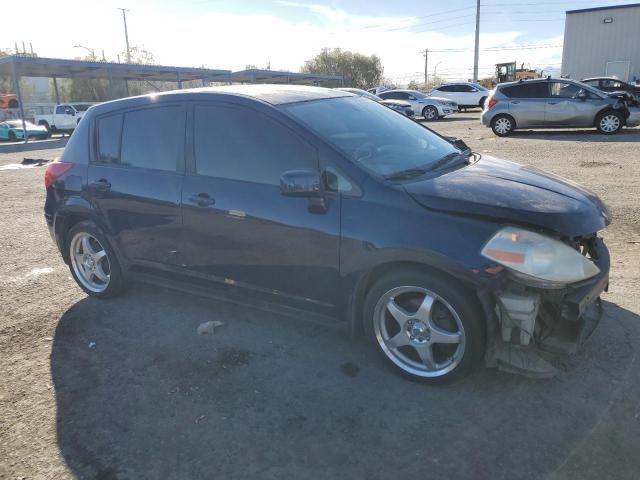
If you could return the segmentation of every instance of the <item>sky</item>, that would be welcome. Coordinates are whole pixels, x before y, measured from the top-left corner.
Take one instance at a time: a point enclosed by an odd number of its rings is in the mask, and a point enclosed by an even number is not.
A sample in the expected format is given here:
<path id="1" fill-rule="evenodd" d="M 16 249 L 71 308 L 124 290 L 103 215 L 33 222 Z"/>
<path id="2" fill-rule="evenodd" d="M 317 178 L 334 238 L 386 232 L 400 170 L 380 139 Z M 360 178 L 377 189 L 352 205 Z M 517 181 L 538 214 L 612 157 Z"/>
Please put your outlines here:
<path id="1" fill-rule="evenodd" d="M 23 9 L 16 10 L 11 22 L 4 22 L 0 34 L 0 48 L 13 50 L 14 43 L 30 45 L 40 57 L 75 58 L 86 55 L 86 50 L 74 45 L 81 45 L 115 62 L 117 54 L 126 49 L 121 7 L 129 9 L 127 16 L 130 45 L 141 47 L 154 53 L 156 64 L 241 70 L 249 64 L 283 70 L 296 71 L 323 48 L 340 48 L 381 57 L 385 77 L 398 84 L 424 80 L 424 50 L 428 49 L 428 72 L 452 80 L 464 80 L 472 77 L 476 0 L 161 0 L 66 0 L 62 2 L 30 0 L 26 17 Z M 512 61 L 555 74 L 560 72 L 565 10 L 634 3 L 630 0 L 481 0 L 479 73 L 481 78 L 493 74 L 495 63 Z"/>

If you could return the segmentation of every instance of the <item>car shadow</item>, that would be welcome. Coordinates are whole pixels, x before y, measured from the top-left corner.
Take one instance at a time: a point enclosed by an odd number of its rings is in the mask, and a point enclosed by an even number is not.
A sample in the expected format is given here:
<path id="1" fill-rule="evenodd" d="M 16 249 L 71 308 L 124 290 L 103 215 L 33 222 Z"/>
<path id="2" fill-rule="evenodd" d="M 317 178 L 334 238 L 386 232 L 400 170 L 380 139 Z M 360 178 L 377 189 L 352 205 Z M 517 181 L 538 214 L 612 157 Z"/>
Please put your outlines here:
<path id="1" fill-rule="evenodd" d="M 599 143 L 616 142 L 632 142 L 636 143 L 640 142 L 640 128 L 623 128 L 620 132 L 614 135 L 605 135 L 598 133 L 595 129 L 575 130 L 516 130 L 509 137 L 513 138 L 539 140 L 562 141 L 581 142 L 595 142 Z"/>
<path id="2" fill-rule="evenodd" d="M 556 469 L 584 440 L 610 407 L 612 379 L 620 382 L 632 367 L 635 354 L 625 324 L 639 321 L 638 316 L 615 305 L 606 304 L 607 316 L 617 319 L 603 324 L 590 341 L 587 352 L 565 363 L 566 372 L 551 380 L 538 381 L 485 369 L 460 382 L 442 387 L 428 387 L 393 374 L 364 342 L 350 339 L 346 328 L 277 315 L 270 312 L 146 286 L 135 286 L 132 293 L 111 301 L 84 298 L 63 314 L 56 328 L 50 361 L 57 408 L 57 441 L 66 465 L 76 478 L 120 479 L 257 478 L 306 478 L 320 476 L 328 478 L 362 478 L 417 477 L 428 470 L 433 478 L 534 478 Z M 621 442 L 607 465 L 616 460 L 620 463 L 609 478 L 629 465 L 622 460 L 636 447 Z M 198 325 L 215 319 L 225 323 L 210 335 L 198 335 Z M 435 440 L 452 448 L 434 448 Z"/>

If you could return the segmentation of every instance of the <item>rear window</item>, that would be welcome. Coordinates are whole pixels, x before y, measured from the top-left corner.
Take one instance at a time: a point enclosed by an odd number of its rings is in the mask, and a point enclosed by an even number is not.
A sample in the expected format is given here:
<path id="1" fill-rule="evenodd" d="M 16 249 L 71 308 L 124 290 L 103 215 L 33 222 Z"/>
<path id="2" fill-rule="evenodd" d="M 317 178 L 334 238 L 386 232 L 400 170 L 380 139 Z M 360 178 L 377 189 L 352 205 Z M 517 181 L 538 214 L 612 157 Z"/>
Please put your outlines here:
<path id="1" fill-rule="evenodd" d="M 544 98 L 548 97 L 548 83 L 538 82 L 536 83 L 511 85 L 500 88 L 500 90 L 505 96 L 513 98 Z"/>
<path id="2" fill-rule="evenodd" d="M 89 155 L 89 129 L 90 119 L 83 118 L 74 130 L 66 145 L 64 150 L 60 158 L 61 161 L 70 163 L 81 164 L 87 164 Z"/>

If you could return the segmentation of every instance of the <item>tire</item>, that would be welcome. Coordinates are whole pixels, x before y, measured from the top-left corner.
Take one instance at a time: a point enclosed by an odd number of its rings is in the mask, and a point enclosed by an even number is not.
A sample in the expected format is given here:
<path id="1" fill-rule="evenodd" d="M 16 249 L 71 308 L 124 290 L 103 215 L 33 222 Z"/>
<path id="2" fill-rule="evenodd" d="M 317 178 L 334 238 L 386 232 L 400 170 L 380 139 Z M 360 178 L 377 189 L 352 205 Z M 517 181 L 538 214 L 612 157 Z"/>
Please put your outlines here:
<path id="1" fill-rule="evenodd" d="M 437 108 L 432 105 L 428 105 L 422 110 L 422 115 L 426 121 L 431 121 L 436 120 L 439 116 L 439 114 Z"/>
<path id="2" fill-rule="evenodd" d="M 84 221 L 72 226 L 67 235 L 66 249 L 69 256 L 69 267 L 72 275 L 77 284 L 88 294 L 100 298 L 112 297 L 121 293 L 125 285 L 125 279 L 115 253 L 109 243 L 101 229 L 92 222 Z M 85 241 L 89 242 L 88 247 Z"/>
<path id="3" fill-rule="evenodd" d="M 479 105 L 481 109 L 484 109 L 484 105 L 487 97 L 485 96 L 481 98 L 479 102 Z"/>
<path id="4" fill-rule="evenodd" d="M 364 329 L 368 339 L 396 372 L 412 380 L 417 380 L 427 383 L 440 383 L 456 380 L 468 374 L 476 367 L 480 366 L 484 355 L 485 333 L 484 317 L 480 305 L 464 286 L 438 275 L 410 270 L 403 270 L 386 275 L 378 280 L 369 290 L 364 303 Z"/>
<path id="5" fill-rule="evenodd" d="M 514 119 L 510 116 L 505 114 L 499 114 L 492 119 L 491 123 L 491 127 L 494 134 L 501 137 L 505 137 L 511 134 L 515 128 L 515 123 Z"/>
<path id="6" fill-rule="evenodd" d="M 18 139 L 17 138 L 15 132 L 11 131 L 9 131 L 8 136 L 8 140 L 14 142 Z"/>
<path id="7" fill-rule="evenodd" d="M 607 111 L 598 115 L 596 121 L 596 127 L 599 133 L 607 135 L 612 135 L 618 133 L 622 129 L 623 125 L 623 120 L 620 114 L 614 111 Z"/>

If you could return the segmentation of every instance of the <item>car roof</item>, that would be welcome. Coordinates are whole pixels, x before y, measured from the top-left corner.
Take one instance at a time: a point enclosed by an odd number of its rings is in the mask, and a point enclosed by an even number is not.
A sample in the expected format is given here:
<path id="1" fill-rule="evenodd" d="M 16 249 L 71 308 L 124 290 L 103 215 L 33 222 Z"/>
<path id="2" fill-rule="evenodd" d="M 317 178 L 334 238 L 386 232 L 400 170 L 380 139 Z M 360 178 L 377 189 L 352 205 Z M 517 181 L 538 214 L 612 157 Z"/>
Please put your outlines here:
<path id="1" fill-rule="evenodd" d="M 117 110 L 140 107 L 158 102 L 189 101 L 200 101 L 206 98 L 212 99 L 218 97 L 229 100 L 230 97 L 269 104 L 275 106 L 291 103 L 353 96 L 354 94 L 338 90 L 319 87 L 290 85 L 260 84 L 250 85 L 230 85 L 179 90 L 153 93 L 139 96 L 129 97 L 104 102 L 90 107 L 87 113 L 91 117 L 110 113 Z"/>
<path id="2" fill-rule="evenodd" d="M 586 81 L 595 80 L 613 80 L 622 83 L 627 83 L 626 81 L 613 77 L 589 77 L 591 78 L 586 78 L 580 81 L 582 81 L 582 82 Z"/>

